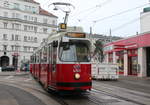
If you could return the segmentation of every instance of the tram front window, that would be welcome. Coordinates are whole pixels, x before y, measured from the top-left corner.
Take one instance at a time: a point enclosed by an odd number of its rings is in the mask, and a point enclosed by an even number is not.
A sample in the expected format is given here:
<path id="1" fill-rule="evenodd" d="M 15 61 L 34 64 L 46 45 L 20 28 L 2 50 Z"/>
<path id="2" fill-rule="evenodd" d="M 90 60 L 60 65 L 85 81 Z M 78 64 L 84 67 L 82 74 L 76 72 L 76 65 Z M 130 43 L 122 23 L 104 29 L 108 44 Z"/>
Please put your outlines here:
<path id="1" fill-rule="evenodd" d="M 60 55 L 59 53 L 60 57 L 59 55 L 61 61 L 66 61 L 67 62 L 71 61 L 80 62 L 89 62 L 90 60 L 90 58 L 89 49 L 87 45 L 83 43 L 63 43 L 60 47 Z"/>

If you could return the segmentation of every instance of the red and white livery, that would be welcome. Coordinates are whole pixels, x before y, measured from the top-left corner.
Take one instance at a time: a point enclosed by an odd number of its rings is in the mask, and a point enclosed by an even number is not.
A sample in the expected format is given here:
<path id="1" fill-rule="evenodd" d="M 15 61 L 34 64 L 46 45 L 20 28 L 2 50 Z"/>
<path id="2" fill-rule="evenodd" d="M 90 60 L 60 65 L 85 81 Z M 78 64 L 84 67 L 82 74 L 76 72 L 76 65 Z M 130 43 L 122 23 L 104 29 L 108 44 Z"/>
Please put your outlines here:
<path id="1" fill-rule="evenodd" d="M 35 78 L 36 78 L 43 84 L 44 88 L 50 89 L 58 91 L 65 90 L 70 91 L 79 90 L 83 91 L 88 90 L 90 90 L 92 86 L 91 73 L 91 65 L 90 58 L 91 44 L 90 40 L 86 38 L 86 34 L 82 32 L 74 31 L 67 31 L 63 32 L 59 32 L 49 36 L 45 42 L 35 51 L 31 57 L 30 70 L 30 71 Z"/>

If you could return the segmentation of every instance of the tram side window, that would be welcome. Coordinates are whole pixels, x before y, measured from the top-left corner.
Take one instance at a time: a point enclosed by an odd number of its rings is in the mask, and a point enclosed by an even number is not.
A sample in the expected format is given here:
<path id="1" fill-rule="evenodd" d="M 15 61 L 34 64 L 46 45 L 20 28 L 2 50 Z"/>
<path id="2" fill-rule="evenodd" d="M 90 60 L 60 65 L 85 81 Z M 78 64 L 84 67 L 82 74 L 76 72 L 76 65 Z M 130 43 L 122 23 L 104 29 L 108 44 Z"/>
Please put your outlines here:
<path id="1" fill-rule="evenodd" d="M 32 63 L 34 63 L 34 54 L 32 57 Z"/>
<path id="2" fill-rule="evenodd" d="M 34 55 L 34 63 L 36 63 L 36 55 Z"/>
<path id="3" fill-rule="evenodd" d="M 51 55 L 52 53 L 52 47 L 53 46 L 49 45 L 48 50 L 48 59 L 50 64 L 52 61 Z"/>
<path id="4" fill-rule="evenodd" d="M 39 53 L 37 56 L 37 63 L 39 63 Z"/>
<path id="5" fill-rule="evenodd" d="M 43 60 L 42 60 L 44 63 L 47 62 L 47 55 L 48 57 L 47 51 L 47 47 L 44 47 L 43 50 Z"/>
<path id="6" fill-rule="evenodd" d="M 57 54 L 57 47 L 53 47 L 52 51 L 53 51 L 52 55 L 53 53 L 53 64 L 56 64 Z"/>
<path id="7" fill-rule="evenodd" d="M 35 63 L 37 63 L 38 58 L 37 57 L 39 56 L 36 55 L 35 59 Z"/>
<path id="8" fill-rule="evenodd" d="M 30 63 L 33 63 L 33 56 L 30 56 Z"/>
<path id="9" fill-rule="evenodd" d="M 40 50 L 39 55 L 39 61 L 41 64 L 42 60 L 42 50 Z"/>
<path id="10" fill-rule="evenodd" d="M 37 63 L 37 55 L 35 55 L 34 58 L 34 63 Z"/>

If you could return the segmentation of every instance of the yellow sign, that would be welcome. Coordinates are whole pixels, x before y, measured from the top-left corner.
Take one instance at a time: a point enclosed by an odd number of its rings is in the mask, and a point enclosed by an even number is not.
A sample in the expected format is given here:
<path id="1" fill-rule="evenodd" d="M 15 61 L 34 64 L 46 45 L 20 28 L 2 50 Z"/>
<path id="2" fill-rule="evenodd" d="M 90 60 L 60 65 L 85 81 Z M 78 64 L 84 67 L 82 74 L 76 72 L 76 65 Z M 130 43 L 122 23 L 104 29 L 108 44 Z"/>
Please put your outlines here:
<path id="1" fill-rule="evenodd" d="M 86 37 L 85 33 L 67 33 L 66 36 L 74 38 L 85 38 Z"/>
<path id="2" fill-rule="evenodd" d="M 67 25 L 63 23 L 60 23 L 60 29 L 66 29 L 67 27 Z"/>

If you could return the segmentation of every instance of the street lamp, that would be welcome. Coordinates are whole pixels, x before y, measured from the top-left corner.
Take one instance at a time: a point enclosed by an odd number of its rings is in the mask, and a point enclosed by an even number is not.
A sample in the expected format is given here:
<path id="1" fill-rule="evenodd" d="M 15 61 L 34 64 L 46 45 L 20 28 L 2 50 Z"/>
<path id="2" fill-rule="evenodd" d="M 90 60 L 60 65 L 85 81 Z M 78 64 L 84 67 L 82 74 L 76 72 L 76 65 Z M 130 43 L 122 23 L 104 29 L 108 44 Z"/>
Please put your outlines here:
<path id="1" fill-rule="evenodd" d="M 52 10 L 60 10 L 66 13 L 65 14 L 64 24 L 68 24 L 67 23 L 68 20 L 69 14 L 71 11 L 71 6 L 74 10 L 75 8 L 72 4 L 68 3 L 60 2 L 55 2 L 51 4 L 48 6 L 54 5 L 54 9 Z M 61 7 L 65 7 L 66 9 L 66 10 L 63 8 Z"/>

